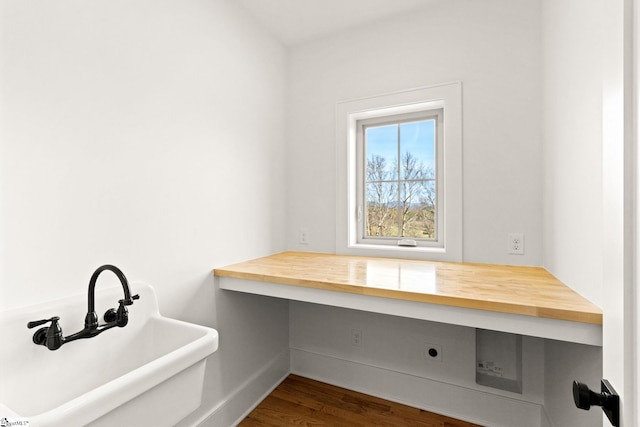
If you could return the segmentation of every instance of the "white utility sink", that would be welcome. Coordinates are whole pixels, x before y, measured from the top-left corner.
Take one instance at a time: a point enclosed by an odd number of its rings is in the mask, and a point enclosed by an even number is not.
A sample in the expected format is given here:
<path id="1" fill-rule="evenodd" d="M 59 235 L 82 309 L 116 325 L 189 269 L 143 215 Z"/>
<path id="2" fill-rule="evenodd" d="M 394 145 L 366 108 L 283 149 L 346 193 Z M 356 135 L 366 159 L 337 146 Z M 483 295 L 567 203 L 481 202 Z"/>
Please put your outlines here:
<path id="1" fill-rule="evenodd" d="M 213 329 L 160 316 L 155 293 L 149 285 L 134 281 L 130 286 L 132 294 L 139 294 L 141 298 L 129 307 L 129 324 L 123 328 L 115 327 L 95 337 L 68 342 L 54 352 L 33 343 L 32 337 L 36 329 L 26 329 L 29 321 L 59 316 L 64 335 L 67 336 L 83 329 L 87 305 L 87 292 L 66 298 L 0 312 L 0 336 L 3 342 L 0 352 L 0 418 L 29 420 L 29 427 L 64 426 L 99 426 L 138 425 L 171 426 L 199 407 L 201 400 L 206 358 L 218 349 L 218 332 Z M 96 311 L 101 318 L 106 310 L 117 305 L 118 300 L 124 298 L 121 286 L 102 289 L 96 288 Z"/>

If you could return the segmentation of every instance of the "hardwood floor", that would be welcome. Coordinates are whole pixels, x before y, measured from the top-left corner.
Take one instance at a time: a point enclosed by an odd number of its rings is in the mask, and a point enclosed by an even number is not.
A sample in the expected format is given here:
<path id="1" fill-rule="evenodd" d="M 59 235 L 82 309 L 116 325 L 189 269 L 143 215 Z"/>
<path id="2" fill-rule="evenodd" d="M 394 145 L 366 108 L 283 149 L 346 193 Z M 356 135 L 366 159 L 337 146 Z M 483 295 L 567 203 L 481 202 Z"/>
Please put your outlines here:
<path id="1" fill-rule="evenodd" d="M 272 393 L 239 424 L 240 427 L 255 427 L 259 426 L 282 427 L 292 426 L 301 427 L 341 426 L 358 427 L 378 426 L 401 427 L 482 427 L 474 424 L 388 401 L 316 381 L 295 375 L 289 375 Z"/>

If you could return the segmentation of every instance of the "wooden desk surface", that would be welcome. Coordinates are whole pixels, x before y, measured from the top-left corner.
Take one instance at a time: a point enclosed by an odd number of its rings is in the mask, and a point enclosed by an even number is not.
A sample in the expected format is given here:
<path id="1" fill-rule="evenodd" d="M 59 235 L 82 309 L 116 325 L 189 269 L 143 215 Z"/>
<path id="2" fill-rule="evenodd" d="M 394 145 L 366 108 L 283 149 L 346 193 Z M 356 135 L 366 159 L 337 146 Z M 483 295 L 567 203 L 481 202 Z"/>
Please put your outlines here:
<path id="1" fill-rule="evenodd" d="M 219 276 L 372 296 L 482 310 L 602 325 L 602 310 L 562 283 L 543 268 L 484 264 L 422 261 L 350 256 L 302 252 L 284 252 L 277 254 L 215 269 L 214 274 Z"/>

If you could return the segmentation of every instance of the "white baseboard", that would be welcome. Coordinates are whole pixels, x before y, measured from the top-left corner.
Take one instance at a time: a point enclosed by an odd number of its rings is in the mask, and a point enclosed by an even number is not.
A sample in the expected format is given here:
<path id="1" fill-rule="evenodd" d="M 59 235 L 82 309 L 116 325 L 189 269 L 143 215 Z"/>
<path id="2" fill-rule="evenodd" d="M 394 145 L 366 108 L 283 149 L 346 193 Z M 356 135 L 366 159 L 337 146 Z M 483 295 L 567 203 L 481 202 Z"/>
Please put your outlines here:
<path id="1" fill-rule="evenodd" d="M 487 392 L 434 380 L 361 363 L 297 349 L 290 349 L 291 359 L 291 372 L 295 374 L 385 399 L 490 427 L 541 427 L 543 410 L 540 404 L 493 394 Z"/>
<path id="2" fill-rule="evenodd" d="M 195 424 L 199 427 L 224 427 L 235 426 L 241 421 L 278 385 L 283 381 L 289 373 L 290 360 L 288 350 L 277 356 L 238 387 L 223 400 L 216 405 L 209 411 Z"/>

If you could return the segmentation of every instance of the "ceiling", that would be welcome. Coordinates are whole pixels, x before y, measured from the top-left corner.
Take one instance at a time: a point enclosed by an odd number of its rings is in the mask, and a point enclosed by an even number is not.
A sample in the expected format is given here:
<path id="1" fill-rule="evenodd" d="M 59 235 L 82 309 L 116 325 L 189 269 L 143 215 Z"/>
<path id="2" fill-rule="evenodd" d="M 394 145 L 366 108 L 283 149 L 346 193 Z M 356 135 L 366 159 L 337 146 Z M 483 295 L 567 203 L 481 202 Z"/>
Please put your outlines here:
<path id="1" fill-rule="evenodd" d="M 432 4 L 436 0 L 236 0 L 240 4 L 277 38 L 285 45 L 291 46 L 346 30 L 351 27 L 372 23 L 385 18 L 408 13 Z"/>

